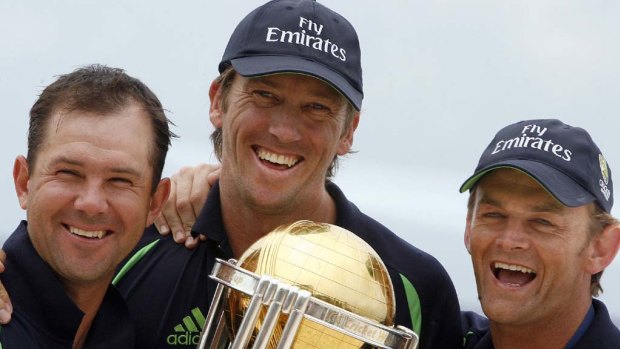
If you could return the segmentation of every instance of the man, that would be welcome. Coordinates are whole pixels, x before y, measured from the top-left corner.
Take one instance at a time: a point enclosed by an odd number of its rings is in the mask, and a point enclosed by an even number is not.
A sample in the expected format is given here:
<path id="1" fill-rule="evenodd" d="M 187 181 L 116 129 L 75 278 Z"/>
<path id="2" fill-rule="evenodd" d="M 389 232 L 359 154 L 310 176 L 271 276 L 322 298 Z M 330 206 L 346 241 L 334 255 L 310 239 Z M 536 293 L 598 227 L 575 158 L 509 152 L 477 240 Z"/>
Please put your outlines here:
<path id="1" fill-rule="evenodd" d="M 465 244 L 471 255 L 482 309 L 489 319 L 489 324 L 470 313 L 464 317 L 471 328 L 466 337 L 466 347 L 471 348 L 551 349 L 556 348 L 620 348 L 620 332 L 612 323 L 604 304 L 594 298 L 601 290 L 600 281 L 603 271 L 612 261 L 620 247 L 620 224 L 610 214 L 613 203 L 613 188 L 611 172 L 601 152 L 585 130 L 567 125 L 558 120 L 543 119 L 518 122 L 501 129 L 483 153 L 473 176 L 462 185 L 461 191 L 470 190 L 465 238 Z"/>
<path id="2" fill-rule="evenodd" d="M 110 285 L 117 266 L 136 245 L 146 226 L 151 224 L 169 193 L 169 179 L 159 181 L 172 134 L 160 102 L 147 86 L 118 69 L 93 64 L 62 76 L 44 90 L 30 111 L 27 158 L 19 155 L 14 164 L 13 176 L 20 206 L 27 211 L 27 221 L 22 221 L 4 245 L 7 270 L 0 277 L 12 298 L 14 317 L 10 323 L 1 327 L 0 342 L 4 348 L 134 348 L 134 328 L 126 305 L 117 290 Z"/>
<path id="3" fill-rule="evenodd" d="M 207 241 L 191 251 L 159 236 L 154 228 L 147 231 L 141 245 L 146 246 L 132 258 L 117 277 L 117 285 L 126 298 L 133 313 L 139 321 L 138 334 L 141 345 L 151 348 L 183 348 L 196 346 L 216 284 L 207 278 L 217 257 L 225 259 L 237 257 L 256 240 L 278 226 L 303 219 L 336 224 L 357 234 L 376 250 L 388 268 L 395 290 L 397 308 L 396 323 L 413 329 L 420 334 L 421 348 L 452 348 L 461 346 L 459 308 L 454 288 L 445 270 L 433 257 L 411 246 L 384 227 L 359 211 L 329 179 L 333 174 L 336 158 L 349 152 L 358 123 L 363 94 L 359 45 L 356 32 L 345 18 L 318 3 L 308 0 L 283 0 L 269 2 L 249 14 L 234 31 L 219 66 L 220 76 L 212 83 L 209 94 L 211 100 L 210 119 L 216 130 L 212 136 L 217 154 L 221 161 L 220 181 L 213 187 L 193 229 L 194 233 L 208 236 Z"/>

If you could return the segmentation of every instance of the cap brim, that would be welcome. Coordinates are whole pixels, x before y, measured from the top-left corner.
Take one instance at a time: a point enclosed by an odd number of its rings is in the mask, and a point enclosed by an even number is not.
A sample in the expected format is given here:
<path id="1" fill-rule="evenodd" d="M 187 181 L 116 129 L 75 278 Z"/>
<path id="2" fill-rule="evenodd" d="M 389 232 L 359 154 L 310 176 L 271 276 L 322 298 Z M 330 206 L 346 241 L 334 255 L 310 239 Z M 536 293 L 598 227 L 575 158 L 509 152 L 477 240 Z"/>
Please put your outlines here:
<path id="1" fill-rule="evenodd" d="M 491 164 L 479 170 L 465 181 L 460 189 L 461 193 L 472 188 L 484 175 L 493 170 L 500 168 L 510 168 L 519 170 L 525 173 L 534 179 L 559 201 L 566 206 L 571 207 L 576 207 L 588 204 L 595 201 L 595 197 L 574 180 L 554 168 L 539 162 L 528 160 L 508 160 L 497 163 Z"/>
<path id="2" fill-rule="evenodd" d="M 293 56 L 254 56 L 231 59 L 231 63 L 237 73 L 247 77 L 279 73 L 297 73 L 306 74 L 317 78 L 327 82 L 347 98 L 358 111 L 361 109 L 363 94 L 352 86 L 344 77 L 327 67 L 307 59 Z"/>

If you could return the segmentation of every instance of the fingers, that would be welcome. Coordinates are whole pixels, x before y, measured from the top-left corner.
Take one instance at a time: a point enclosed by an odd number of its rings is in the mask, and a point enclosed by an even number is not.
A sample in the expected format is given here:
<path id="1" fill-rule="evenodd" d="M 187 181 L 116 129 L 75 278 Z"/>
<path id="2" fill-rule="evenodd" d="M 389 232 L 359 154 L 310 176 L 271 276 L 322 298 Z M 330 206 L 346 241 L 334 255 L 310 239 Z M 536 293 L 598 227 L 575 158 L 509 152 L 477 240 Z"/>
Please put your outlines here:
<path id="1" fill-rule="evenodd" d="M 155 223 L 161 235 L 165 235 L 169 233 L 173 233 L 173 239 L 178 243 L 184 243 L 189 248 L 193 248 L 205 238 L 195 239 L 191 237 L 191 229 L 204 205 L 206 198 L 211 187 L 216 181 L 219 176 L 219 165 L 201 164 L 194 167 L 187 166 L 182 168 L 170 178 L 171 182 L 170 194 L 168 200 L 163 206 L 161 215 L 155 219 Z"/>
<path id="2" fill-rule="evenodd" d="M 185 247 L 191 250 L 198 246 L 198 245 L 201 241 L 201 239 L 192 237 L 190 234 L 186 239 L 185 242 Z"/>
<path id="3" fill-rule="evenodd" d="M 219 163 L 215 165 L 211 164 L 201 164 L 195 167 L 195 173 L 193 178 L 192 189 L 189 195 L 189 199 L 194 210 L 194 221 L 201 211 L 206 201 L 206 199 L 211 188 L 215 183 L 219 177 L 220 167 Z"/>
<path id="4" fill-rule="evenodd" d="M 193 169 L 190 167 L 183 167 L 171 177 L 171 193 L 167 202 L 164 206 L 164 215 L 170 232 L 172 232 L 174 240 L 178 243 L 184 243 L 191 230 L 194 221 L 191 217 L 193 216 L 193 208 L 188 198 L 191 191 L 193 179 Z"/>
<path id="5" fill-rule="evenodd" d="M 170 183 L 170 192 L 167 200 L 164 204 L 160 213 L 154 220 L 154 224 L 160 234 L 164 236 L 170 234 L 170 228 L 166 218 L 167 215 L 170 216 L 170 210 L 175 209 L 174 202 L 176 202 L 176 187 L 175 182 L 171 180 Z"/>
<path id="6" fill-rule="evenodd" d="M 5 268 L 4 264 L 6 261 L 6 252 L 5 254 L 4 250 L 0 249 L 0 273 L 4 272 Z"/>
<path id="7" fill-rule="evenodd" d="M 8 294 L 2 283 L 0 283 L 0 324 L 7 324 L 11 319 L 13 308 Z"/>
<path id="8" fill-rule="evenodd" d="M 207 179 L 209 187 L 212 187 L 216 182 L 219 179 L 220 175 L 221 166 L 219 164 L 215 165 L 211 165 L 215 167 L 215 170 L 209 173 Z"/>
<path id="9" fill-rule="evenodd" d="M 10 321 L 12 314 L 13 309 L 7 292 L 2 283 L 0 283 L 0 324 L 6 324 Z M 4 251 L 0 249 L 0 272 L 4 272 L 5 268 L 4 264 L 6 261 L 6 255 Z"/>
<path id="10" fill-rule="evenodd" d="M 174 241 L 178 243 L 184 243 L 186 235 L 182 220 L 177 210 L 177 206 L 178 184 L 176 174 L 171 177 L 170 183 L 171 183 L 169 196 L 162 208 L 160 215 L 156 218 L 154 222 L 161 235 L 166 235 L 172 232 Z"/>

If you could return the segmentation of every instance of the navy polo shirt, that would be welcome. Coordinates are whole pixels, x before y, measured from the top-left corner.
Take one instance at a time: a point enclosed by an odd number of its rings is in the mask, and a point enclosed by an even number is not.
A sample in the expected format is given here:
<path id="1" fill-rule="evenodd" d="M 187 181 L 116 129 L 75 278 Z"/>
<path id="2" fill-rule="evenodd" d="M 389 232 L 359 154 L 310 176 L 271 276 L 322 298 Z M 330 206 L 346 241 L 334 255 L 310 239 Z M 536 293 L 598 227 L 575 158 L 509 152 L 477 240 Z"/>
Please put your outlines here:
<path id="1" fill-rule="evenodd" d="M 24 220 L 2 246 L 7 255 L 6 270 L 0 277 L 10 296 L 14 310 L 10 324 L 0 326 L 0 342 L 3 349 L 39 348 L 44 349 L 71 348 L 84 313 L 75 305 L 65 292 L 61 282 L 49 266 L 37 254 L 27 234 L 27 224 Z M 134 327 L 127 308 L 123 299 L 114 287 L 109 287 L 99 310 L 93 321 L 84 346 L 85 349 L 115 349 L 134 348 Z"/>
<path id="2" fill-rule="evenodd" d="M 137 326 L 138 346 L 142 348 L 193 348 L 197 344 L 217 283 L 207 278 L 215 262 L 215 258 L 228 259 L 232 256 L 222 218 L 219 187 L 217 183 L 210 191 L 208 199 L 193 228 L 193 232 L 205 234 L 209 238 L 192 251 L 177 244 L 169 237 L 161 238 L 153 227 L 148 228 L 135 254 L 120 271 L 115 283 L 126 299 L 132 313 L 138 320 Z M 446 271 L 434 257 L 412 246 L 379 223 L 362 213 L 354 204 L 349 201 L 335 184 L 328 182 L 325 186 L 337 205 L 337 225 L 353 232 L 372 246 L 382 259 L 390 274 L 394 287 L 396 299 L 396 323 L 412 329 L 420 334 L 420 349 L 460 348 L 462 343 L 459 305 L 454 287 Z"/>
<path id="3" fill-rule="evenodd" d="M 596 299 L 592 299 L 592 306 L 576 333 L 567 345 L 566 349 L 620 349 L 620 332 L 611 320 L 607 309 L 603 303 Z M 471 349 L 494 349 L 492 341 L 488 320 L 482 316 L 472 312 L 462 312 L 462 321 L 464 328 L 464 348 Z"/>

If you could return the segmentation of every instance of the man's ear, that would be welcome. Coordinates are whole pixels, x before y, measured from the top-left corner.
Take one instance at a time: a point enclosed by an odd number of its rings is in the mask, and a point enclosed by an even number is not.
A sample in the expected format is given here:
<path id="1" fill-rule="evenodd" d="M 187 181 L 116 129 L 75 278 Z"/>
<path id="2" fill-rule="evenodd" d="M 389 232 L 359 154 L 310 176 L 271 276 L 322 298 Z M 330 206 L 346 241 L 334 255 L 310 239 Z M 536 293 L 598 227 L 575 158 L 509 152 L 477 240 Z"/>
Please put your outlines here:
<path id="1" fill-rule="evenodd" d="M 354 133 L 359 123 L 360 113 L 356 112 L 351 121 L 351 123 L 341 138 L 337 151 L 337 154 L 341 156 L 346 155 L 350 150 L 352 146 Z"/>
<path id="2" fill-rule="evenodd" d="M 210 115 L 210 120 L 212 124 L 216 128 L 222 128 L 223 103 L 221 93 L 222 93 L 220 84 L 214 80 L 211 84 L 209 89 L 210 107 L 209 113 Z"/>
<path id="3" fill-rule="evenodd" d="M 164 204 L 168 198 L 170 192 L 170 188 L 171 184 L 169 178 L 162 178 L 158 184 L 156 190 L 151 197 L 149 208 L 149 212 L 147 218 L 146 226 L 150 226 L 159 215 Z"/>
<path id="4" fill-rule="evenodd" d="M 20 155 L 15 159 L 13 170 L 13 174 L 14 184 L 19 203 L 22 209 L 26 209 L 27 207 L 28 190 L 29 174 L 29 169 L 27 160 L 24 156 Z"/>
<path id="5" fill-rule="evenodd" d="M 613 224 L 608 226 L 599 234 L 598 234 L 591 239 L 589 247 L 589 257 L 587 267 L 587 272 L 593 275 L 605 269 L 614 259 L 620 247 L 620 224 Z"/>

